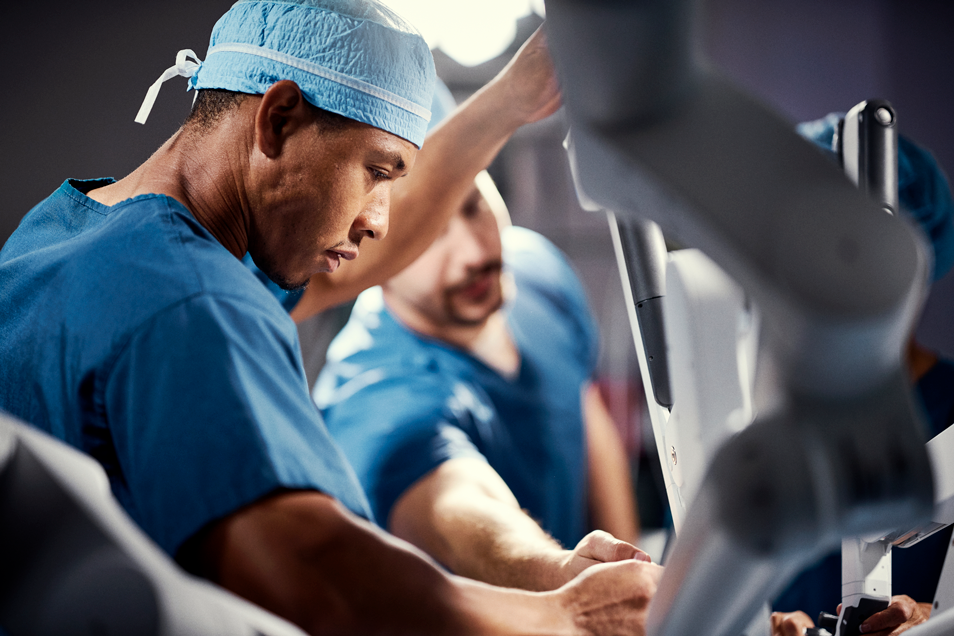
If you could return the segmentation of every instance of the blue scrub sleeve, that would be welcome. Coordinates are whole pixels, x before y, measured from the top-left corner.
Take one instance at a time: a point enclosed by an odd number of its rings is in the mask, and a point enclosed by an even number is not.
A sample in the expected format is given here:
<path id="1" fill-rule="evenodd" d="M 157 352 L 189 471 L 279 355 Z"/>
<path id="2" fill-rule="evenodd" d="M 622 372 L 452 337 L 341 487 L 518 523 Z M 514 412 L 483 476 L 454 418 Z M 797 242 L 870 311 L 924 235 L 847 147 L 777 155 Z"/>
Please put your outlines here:
<path id="1" fill-rule="evenodd" d="M 114 484 L 114 491 L 140 526 L 170 555 L 203 526 L 280 488 L 315 489 L 336 497 L 358 514 L 368 515 L 366 501 L 353 473 L 327 431 L 309 397 L 298 353 L 293 323 L 285 315 L 235 299 L 198 295 L 164 310 L 138 330 L 119 355 L 106 379 L 104 412 L 109 415 L 109 430 L 124 483 Z"/>
<path id="2" fill-rule="evenodd" d="M 325 410 L 333 432 L 361 479 L 375 517 L 385 529 L 392 508 L 401 495 L 416 482 L 449 459 L 468 457 L 486 460 L 467 431 L 486 424 L 481 421 L 480 404 L 471 400 L 459 400 L 463 390 L 469 397 L 473 393 L 461 384 L 456 391 L 438 377 L 404 377 L 382 380 L 367 386 L 348 398 Z"/>

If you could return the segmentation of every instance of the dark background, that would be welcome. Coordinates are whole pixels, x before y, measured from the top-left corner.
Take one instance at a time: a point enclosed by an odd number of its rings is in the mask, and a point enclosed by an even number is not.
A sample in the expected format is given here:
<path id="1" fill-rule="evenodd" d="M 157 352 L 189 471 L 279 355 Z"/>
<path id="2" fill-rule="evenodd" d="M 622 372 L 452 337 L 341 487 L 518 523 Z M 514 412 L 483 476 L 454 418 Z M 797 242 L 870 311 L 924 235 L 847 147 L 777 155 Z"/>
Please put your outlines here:
<path id="1" fill-rule="evenodd" d="M 3 9 L 2 146 L 3 202 L 0 206 L 0 243 L 4 242 L 24 214 L 68 177 L 124 176 L 174 132 L 192 103 L 183 79 L 173 79 L 164 86 L 147 125 L 132 122 L 147 88 L 173 61 L 179 48 L 192 48 L 203 58 L 212 24 L 232 4 L 226 0 L 165 0 L 161 2 L 108 1 L 20 3 Z M 944 0 L 709 0 L 706 5 L 705 51 L 732 78 L 795 122 L 846 109 L 865 98 L 884 97 L 897 106 L 901 131 L 931 148 L 946 170 L 954 168 L 954 126 L 950 109 L 954 98 L 954 3 Z M 564 249 L 579 269 L 601 323 L 604 341 L 603 372 L 610 378 L 632 378 L 633 356 L 605 219 L 577 209 L 560 143 L 567 129 L 560 115 L 520 131 L 491 168 L 517 222 L 543 232 Z M 954 334 L 949 326 L 954 310 L 954 277 L 948 276 L 934 287 L 918 332 L 924 343 L 954 357 Z M 463 68 L 438 51 L 435 55 L 439 72 L 460 99 L 489 79 L 515 50 L 475 68 Z M 541 20 L 534 15 L 522 20 L 519 38 L 525 38 Z"/>

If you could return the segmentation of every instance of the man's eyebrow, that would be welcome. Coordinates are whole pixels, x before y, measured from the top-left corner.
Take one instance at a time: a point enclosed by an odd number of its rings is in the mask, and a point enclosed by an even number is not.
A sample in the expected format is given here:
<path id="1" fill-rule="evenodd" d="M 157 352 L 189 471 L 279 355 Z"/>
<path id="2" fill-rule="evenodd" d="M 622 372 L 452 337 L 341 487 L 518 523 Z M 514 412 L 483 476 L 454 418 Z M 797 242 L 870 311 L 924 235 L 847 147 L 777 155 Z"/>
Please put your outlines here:
<path id="1" fill-rule="evenodd" d="M 380 151 L 374 158 L 375 160 L 382 161 L 391 164 L 394 168 L 395 171 L 402 171 L 406 169 L 406 164 L 400 153 L 396 151 Z"/>

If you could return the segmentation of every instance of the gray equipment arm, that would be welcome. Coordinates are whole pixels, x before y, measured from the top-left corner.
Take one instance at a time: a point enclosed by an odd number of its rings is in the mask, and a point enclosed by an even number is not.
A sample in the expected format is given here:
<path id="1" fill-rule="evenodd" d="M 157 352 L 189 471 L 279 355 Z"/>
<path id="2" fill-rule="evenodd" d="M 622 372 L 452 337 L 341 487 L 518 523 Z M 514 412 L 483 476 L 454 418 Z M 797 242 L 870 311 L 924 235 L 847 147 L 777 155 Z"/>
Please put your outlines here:
<path id="1" fill-rule="evenodd" d="M 634 218 L 616 218 L 616 223 L 624 257 L 643 346 L 646 356 L 654 399 L 662 407 L 671 407 L 673 403 L 670 387 L 663 314 L 663 299 L 665 295 L 665 272 L 667 260 L 667 252 L 664 239 L 658 225 L 649 220 Z"/>
<path id="2" fill-rule="evenodd" d="M 689 633 L 737 636 L 760 606 L 782 588 L 792 574 L 847 535 L 865 535 L 929 517 L 933 502 L 931 472 L 900 354 L 925 293 L 927 254 L 917 235 L 897 219 L 884 214 L 817 150 L 794 133 L 791 126 L 707 67 L 694 52 L 697 3 L 686 0 L 647 0 L 643 2 L 552 0 L 546 3 L 550 41 L 572 129 L 574 178 L 582 197 L 623 218 L 649 219 L 680 244 L 701 249 L 744 288 L 762 311 L 761 358 L 770 359 L 783 400 L 776 410 L 761 413 L 754 424 L 730 440 L 718 452 L 673 549 L 649 618 L 650 633 L 676 636 Z"/>
<path id="3" fill-rule="evenodd" d="M 104 471 L 93 459 L 0 413 L 0 546 L 0 627 L 10 636 L 66 636 L 86 634 L 130 634 L 152 636 L 305 636 L 300 629 L 212 584 L 185 574 L 128 519 L 112 496 Z"/>

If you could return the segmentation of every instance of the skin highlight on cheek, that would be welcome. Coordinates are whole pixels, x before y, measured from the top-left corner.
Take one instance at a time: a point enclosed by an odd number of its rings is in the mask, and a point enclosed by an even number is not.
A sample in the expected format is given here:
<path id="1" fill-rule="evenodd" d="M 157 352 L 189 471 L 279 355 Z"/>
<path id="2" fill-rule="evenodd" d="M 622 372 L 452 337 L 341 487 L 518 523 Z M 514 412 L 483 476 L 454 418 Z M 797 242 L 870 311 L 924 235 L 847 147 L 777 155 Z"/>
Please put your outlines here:
<path id="1" fill-rule="evenodd" d="M 269 203 L 258 210 L 259 224 L 263 226 L 263 239 L 254 258 L 269 277 L 281 286 L 290 289 L 301 289 L 315 273 L 334 273 L 343 261 L 357 259 L 363 239 L 379 240 L 387 234 L 389 219 L 390 191 L 393 184 L 392 174 L 405 175 L 404 168 L 413 163 L 417 150 L 412 144 L 391 134 L 363 124 L 357 124 L 344 131 L 328 133 L 316 130 L 303 131 L 300 139 L 286 148 L 283 173 L 276 176 Z"/>

